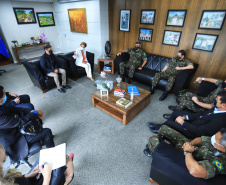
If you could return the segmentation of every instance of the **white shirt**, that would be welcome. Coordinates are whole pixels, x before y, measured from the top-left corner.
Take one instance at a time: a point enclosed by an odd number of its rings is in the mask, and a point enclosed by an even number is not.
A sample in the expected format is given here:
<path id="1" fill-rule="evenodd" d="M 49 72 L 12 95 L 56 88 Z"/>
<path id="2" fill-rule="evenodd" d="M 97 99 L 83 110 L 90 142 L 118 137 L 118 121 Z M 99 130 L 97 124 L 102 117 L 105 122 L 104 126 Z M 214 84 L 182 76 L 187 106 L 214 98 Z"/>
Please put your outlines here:
<path id="1" fill-rule="evenodd" d="M 81 47 L 77 48 L 75 52 L 76 52 L 76 57 L 73 58 L 76 59 L 75 64 L 77 65 L 82 64 L 83 60 L 82 52 L 81 51 Z M 85 61 L 87 61 L 86 52 L 85 48 L 83 51 L 85 56 Z"/>

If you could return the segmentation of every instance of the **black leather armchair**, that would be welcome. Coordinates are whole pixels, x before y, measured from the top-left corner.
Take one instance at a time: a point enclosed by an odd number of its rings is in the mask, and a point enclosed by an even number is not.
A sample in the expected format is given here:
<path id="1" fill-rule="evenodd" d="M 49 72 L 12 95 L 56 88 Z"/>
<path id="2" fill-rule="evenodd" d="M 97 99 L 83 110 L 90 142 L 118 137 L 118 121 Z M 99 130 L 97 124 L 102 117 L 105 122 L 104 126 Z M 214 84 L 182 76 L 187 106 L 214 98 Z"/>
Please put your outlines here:
<path id="1" fill-rule="evenodd" d="M 78 66 L 75 64 L 75 60 L 72 56 L 74 55 L 74 52 L 67 52 L 69 53 L 65 53 L 57 56 L 67 61 L 67 66 L 69 70 L 69 75 L 68 77 L 74 80 L 76 80 L 80 77 L 86 75 L 85 69 L 82 67 Z M 94 67 L 94 53 L 93 53 L 86 51 L 86 53 L 87 59 L 91 66 L 92 73 L 93 73 Z"/>
<path id="2" fill-rule="evenodd" d="M 134 74 L 133 80 L 135 80 L 145 84 L 151 87 L 153 79 L 155 74 L 162 71 L 163 69 L 171 59 L 171 58 L 166 57 L 147 53 L 147 57 L 148 59 L 147 63 L 143 68 L 142 70 L 136 70 Z M 171 91 L 171 93 L 177 94 L 180 90 L 184 88 L 189 79 L 194 74 L 198 67 L 198 64 L 194 64 L 194 69 L 190 69 L 181 71 L 178 76 L 177 76 L 175 81 L 174 86 Z M 129 60 L 129 56 L 128 53 L 122 53 L 122 55 L 116 57 L 118 72 L 119 70 L 119 63 L 121 62 L 125 62 Z M 157 87 L 158 88 L 164 90 L 167 83 L 167 80 L 161 79 Z M 125 71 L 127 75 L 130 69 L 126 69 Z"/>
<path id="3" fill-rule="evenodd" d="M 175 149 L 175 147 L 166 143 L 162 142 L 155 149 L 152 156 L 153 156 L 151 167 L 150 176 L 149 182 L 158 184 L 163 185 L 196 185 L 194 184 L 203 185 L 208 185 L 225 184 L 226 180 L 226 175 L 218 175 L 213 178 L 207 180 L 200 178 L 196 178 L 191 175 L 187 169 L 185 162 L 185 157 L 181 151 Z"/>
<path id="4" fill-rule="evenodd" d="M 39 87 L 42 91 L 44 93 L 50 89 L 51 89 L 57 86 L 56 85 L 54 81 L 54 78 L 52 77 L 47 76 L 42 69 L 40 65 L 40 59 L 37 59 L 35 60 L 23 62 L 23 64 L 29 75 L 31 80 L 34 85 L 35 86 Z M 69 74 L 70 72 L 67 66 L 67 62 L 63 59 L 59 57 L 56 57 L 59 68 L 65 69 L 66 71 L 67 76 L 68 76 L 68 72 Z M 60 78 L 59 78 L 60 80 L 62 79 Z"/>

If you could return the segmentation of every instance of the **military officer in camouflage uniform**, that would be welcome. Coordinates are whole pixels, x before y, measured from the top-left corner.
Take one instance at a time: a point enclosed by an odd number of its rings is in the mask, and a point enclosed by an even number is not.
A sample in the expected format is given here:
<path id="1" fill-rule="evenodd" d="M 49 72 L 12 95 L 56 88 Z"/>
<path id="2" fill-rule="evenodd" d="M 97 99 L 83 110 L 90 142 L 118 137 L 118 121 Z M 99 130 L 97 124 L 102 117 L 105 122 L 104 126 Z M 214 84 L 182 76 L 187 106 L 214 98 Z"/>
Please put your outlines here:
<path id="1" fill-rule="evenodd" d="M 211 137 L 204 136 L 196 138 L 192 140 L 187 139 L 187 138 L 175 130 L 163 124 L 159 131 L 158 136 L 154 136 L 150 137 L 147 149 L 144 150 L 145 155 L 150 157 L 154 151 L 155 147 L 159 144 L 159 138 L 167 138 L 166 143 L 171 143 L 175 145 L 176 149 L 181 150 L 179 151 L 184 151 L 186 165 L 190 173 L 195 177 L 208 179 L 213 177 L 218 174 L 226 174 L 226 128 L 221 129 L 221 130 Z"/>
<path id="2" fill-rule="evenodd" d="M 127 82 L 130 83 L 136 69 L 142 70 L 142 68 L 146 65 L 147 61 L 147 57 L 145 52 L 141 49 L 141 42 L 136 42 L 135 44 L 135 48 L 129 49 L 127 49 L 121 52 L 128 52 L 130 55 L 129 61 L 125 63 L 126 62 L 121 62 L 119 66 L 120 70 L 121 78 L 122 76 L 122 81 L 125 81 L 125 73 L 124 75 L 125 68 L 129 68 L 129 72 Z M 121 53 L 119 53 L 116 55 L 121 55 Z M 141 64 L 142 60 L 143 62 L 141 66 Z"/>
<path id="3" fill-rule="evenodd" d="M 179 73 L 181 70 L 192 69 L 194 68 L 193 64 L 187 59 L 184 58 L 186 53 L 184 50 L 180 50 L 177 55 L 177 57 L 171 59 L 171 61 L 166 65 L 162 71 L 163 72 L 156 73 L 152 82 L 152 85 L 151 92 L 153 95 L 155 88 L 161 79 L 167 79 L 168 81 L 166 88 L 159 100 L 161 101 L 165 99 L 167 97 L 168 93 L 172 88 L 175 81 L 176 77 Z"/>
<path id="4" fill-rule="evenodd" d="M 194 81 L 196 82 L 207 81 L 213 83 L 218 87 L 206 97 L 197 96 L 196 94 L 189 92 L 186 93 L 179 99 L 180 103 L 176 106 L 169 106 L 169 109 L 173 110 L 177 109 L 182 110 L 186 108 L 194 112 L 199 112 L 204 111 L 213 107 L 214 107 L 214 100 L 216 99 L 218 92 L 223 91 L 221 90 L 226 90 L 226 80 L 224 81 L 211 78 L 203 78 L 199 77 Z"/>

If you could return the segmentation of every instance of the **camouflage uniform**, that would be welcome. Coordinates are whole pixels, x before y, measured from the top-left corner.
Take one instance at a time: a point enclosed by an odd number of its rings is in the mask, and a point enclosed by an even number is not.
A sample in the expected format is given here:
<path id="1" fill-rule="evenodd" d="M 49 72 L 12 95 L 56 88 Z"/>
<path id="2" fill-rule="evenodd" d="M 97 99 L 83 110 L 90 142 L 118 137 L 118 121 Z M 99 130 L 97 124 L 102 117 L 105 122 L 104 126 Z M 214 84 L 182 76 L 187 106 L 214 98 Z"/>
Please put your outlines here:
<path id="1" fill-rule="evenodd" d="M 152 86 L 157 86 L 157 85 L 161 79 L 165 79 L 169 81 L 168 82 L 166 86 L 166 90 L 169 91 L 171 90 L 175 81 L 177 75 L 179 74 L 180 70 L 177 70 L 174 68 L 179 67 L 185 67 L 189 65 L 194 65 L 187 59 L 180 60 L 175 57 L 176 58 L 172 58 L 170 62 L 167 64 L 168 68 L 166 70 L 155 74 L 154 78 L 152 82 Z"/>
<path id="2" fill-rule="evenodd" d="M 128 62 L 124 63 L 126 62 L 121 62 L 120 65 L 120 74 L 123 75 L 124 73 L 125 68 L 129 68 L 129 72 L 128 76 L 131 78 L 133 78 L 134 73 L 137 68 L 141 66 L 141 62 L 143 59 L 143 61 L 147 60 L 147 57 L 145 52 L 141 49 L 138 51 L 137 52 L 135 48 L 131 49 L 126 49 L 126 53 L 127 51 L 130 55 L 130 58 Z"/>
<path id="3" fill-rule="evenodd" d="M 211 104 L 212 107 L 214 107 L 214 101 L 217 96 L 218 92 L 219 92 L 224 89 L 223 88 L 222 86 L 223 82 L 222 80 L 218 80 L 215 84 L 219 87 L 212 92 L 206 97 L 197 96 L 196 94 L 189 92 L 185 93 L 180 99 L 180 103 L 177 105 L 177 109 L 182 110 L 186 108 L 193 111 L 194 112 L 198 112 L 205 111 L 206 109 L 202 107 L 201 107 L 195 103 L 192 99 L 193 96 L 197 97 L 199 101 L 204 103 Z"/>
<path id="4" fill-rule="evenodd" d="M 196 149 L 192 154 L 196 161 L 197 160 L 199 164 L 203 165 L 203 166 L 207 172 L 207 176 L 206 179 L 208 179 L 213 177 L 218 174 L 226 174 L 226 153 L 220 151 L 212 146 L 211 142 L 211 138 L 212 137 L 202 136 L 202 142 L 196 146 L 195 147 Z M 165 125 L 163 125 L 160 129 L 158 135 L 159 136 L 154 136 L 150 137 L 148 145 L 149 151 L 153 152 L 155 148 L 159 143 L 158 137 L 161 136 L 167 136 L 172 142 L 175 145 L 176 149 L 183 151 L 182 147 L 185 142 L 188 142 L 192 141 L 188 139 L 184 136 L 175 130 Z"/>

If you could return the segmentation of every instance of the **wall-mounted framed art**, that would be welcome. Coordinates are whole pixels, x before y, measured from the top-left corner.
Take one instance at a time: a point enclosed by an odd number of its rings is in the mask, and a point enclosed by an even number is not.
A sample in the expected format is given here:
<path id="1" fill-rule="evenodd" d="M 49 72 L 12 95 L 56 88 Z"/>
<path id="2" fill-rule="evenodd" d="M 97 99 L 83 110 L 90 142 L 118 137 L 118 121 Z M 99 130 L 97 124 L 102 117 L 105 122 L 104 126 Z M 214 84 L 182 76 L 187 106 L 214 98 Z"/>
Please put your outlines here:
<path id="1" fill-rule="evenodd" d="M 68 13 L 70 25 L 71 32 L 84 33 L 88 33 L 87 23 L 86 12 L 86 8 L 77 8 L 73 9 L 68 9 Z"/>
<path id="2" fill-rule="evenodd" d="M 138 40 L 142 41 L 151 42 L 152 41 L 153 29 L 145 28 L 139 28 L 139 35 Z"/>
<path id="3" fill-rule="evenodd" d="M 214 47 L 218 38 L 218 35 L 207 34 L 197 33 L 196 34 L 195 38 L 194 40 L 192 49 L 202 50 L 205 51 L 212 52 L 214 49 Z"/>
<path id="4" fill-rule="evenodd" d="M 37 17 L 39 24 L 40 27 L 55 26 L 54 15 L 53 17 L 53 12 L 36 12 Z"/>
<path id="5" fill-rule="evenodd" d="M 16 18 L 18 24 L 31 24 L 36 23 L 35 13 L 33 8 L 13 8 Z"/>
<path id="6" fill-rule="evenodd" d="M 198 29 L 210 29 L 221 30 L 224 23 L 225 19 L 226 10 L 203 10 Z"/>
<path id="7" fill-rule="evenodd" d="M 182 27 L 183 27 L 185 21 L 186 15 L 187 10 L 168 10 L 168 12 L 166 22 L 166 26 Z"/>
<path id="8" fill-rule="evenodd" d="M 120 10 L 120 31 L 129 31 L 130 27 L 130 18 L 131 10 Z"/>
<path id="9" fill-rule="evenodd" d="M 149 24 L 153 25 L 154 23 L 156 10 L 146 9 L 145 9 L 141 10 L 140 24 Z"/>
<path id="10" fill-rule="evenodd" d="M 180 31 L 176 31 L 164 30 L 164 34 L 162 44 L 170 45 L 175 46 L 179 46 L 179 44 L 182 32 Z"/>

